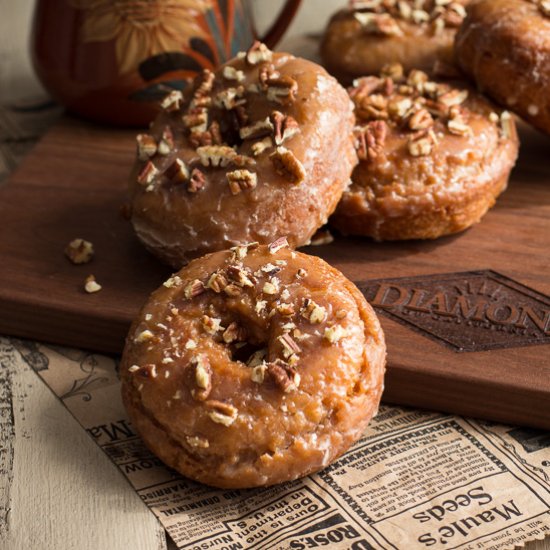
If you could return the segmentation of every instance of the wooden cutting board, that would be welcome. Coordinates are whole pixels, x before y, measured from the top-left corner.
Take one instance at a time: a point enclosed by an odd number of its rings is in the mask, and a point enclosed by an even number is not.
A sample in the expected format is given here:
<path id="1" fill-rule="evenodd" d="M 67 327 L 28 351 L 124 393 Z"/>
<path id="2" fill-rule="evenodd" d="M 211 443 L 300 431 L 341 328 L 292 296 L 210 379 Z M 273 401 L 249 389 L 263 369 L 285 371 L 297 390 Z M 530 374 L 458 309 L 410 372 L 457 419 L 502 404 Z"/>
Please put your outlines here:
<path id="1" fill-rule="evenodd" d="M 481 223 L 460 235 L 429 242 L 375 243 L 367 239 L 338 239 L 332 244 L 304 250 L 321 256 L 341 270 L 362 289 L 379 313 L 389 346 L 385 401 L 441 410 L 518 424 L 550 428 L 550 203 L 550 139 L 522 127 L 522 151 L 508 190 Z M 65 118 L 45 136 L 0 193 L 0 333 L 109 352 L 120 353 L 129 323 L 147 297 L 171 272 L 143 249 L 118 211 L 125 198 L 126 179 L 134 157 L 134 133 L 100 127 Z M 90 265 L 74 266 L 62 254 L 67 243 L 78 236 L 94 242 L 96 256 Z M 89 296 L 83 292 L 83 280 L 92 272 L 103 286 L 103 291 Z"/>

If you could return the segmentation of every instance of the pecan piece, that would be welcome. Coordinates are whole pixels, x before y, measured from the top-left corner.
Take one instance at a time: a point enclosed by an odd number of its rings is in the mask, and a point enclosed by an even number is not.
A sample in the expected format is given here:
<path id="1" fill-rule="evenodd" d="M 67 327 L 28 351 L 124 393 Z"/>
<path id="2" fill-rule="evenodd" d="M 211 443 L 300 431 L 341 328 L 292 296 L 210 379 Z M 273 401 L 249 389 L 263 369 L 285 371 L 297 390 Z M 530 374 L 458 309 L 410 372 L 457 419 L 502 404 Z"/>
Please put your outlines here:
<path id="1" fill-rule="evenodd" d="M 270 116 L 274 130 L 274 138 L 275 144 L 279 146 L 287 139 L 289 139 L 301 131 L 297 122 L 293 117 L 284 115 L 278 111 L 273 111 Z"/>
<path id="2" fill-rule="evenodd" d="M 157 151 L 157 143 L 151 135 L 145 134 L 138 134 L 136 138 L 137 144 L 137 149 L 138 159 L 142 161 L 147 161 L 150 157 L 154 156 Z"/>
<path id="3" fill-rule="evenodd" d="M 280 360 L 281 359 L 276 359 L 276 360 L 267 364 L 267 373 L 278 387 L 285 393 L 293 391 L 297 389 L 300 383 L 300 377 L 295 368 Z"/>
<path id="4" fill-rule="evenodd" d="M 225 287 L 227 286 L 228 282 L 226 276 L 221 272 L 216 272 L 212 274 L 207 283 L 207 287 L 214 291 L 214 292 L 218 293 L 222 292 Z"/>
<path id="5" fill-rule="evenodd" d="M 395 19 L 389 14 L 382 14 L 358 12 L 354 14 L 354 17 L 360 24 L 367 33 L 371 33 L 380 34 L 388 36 L 402 36 L 403 32 Z"/>
<path id="6" fill-rule="evenodd" d="M 296 96 L 298 89 L 298 84 L 296 80 L 287 75 L 283 75 L 276 78 L 269 78 L 266 83 L 267 85 L 267 97 L 268 101 L 273 101 L 285 105 L 293 102 L 296 100 Z"/>
<path id="7" fill-rule="evenodd" d="M 241 139 L 246 140 L 252 139 L 256 139 L 270 135 L 274 131 L 274 126 L 268 117 L 263 120 L 261 120 L 251 125 L 242 127 L 239 130 L 239 134 Z"/>
<path id="8" fill-rule="evenodd" d="M 210 410 L 207 414 L 213 422 L 221 424 L 227 427 L 231 425 L 236 419 L 238 415 L 238 409 L 232 405 L 216 400 L 208 400 L 205 404 Z"/>
<path id="9" fill-rule="evenodd" d="M 428 129 L 432 127 L 434 122 L 432 117 L 429 112 L 425 109 L 420 109 L 411 116 L 408 121 L 408 125 L 411 130 L 415 131 Z"/>
<path id="10" fill-rule="evenodd" d="M 191 193 L 195 193 L 203 189 L 206 183 L 206 177 L 204 173 L 198 168 L 194 168 L 191 173 L 187 187 L 187 191 Z"/>
<path id="11" fill-rule="evenodd" d="M 224 78 L 228 80 L 235 80 L 241 82 L 245 80 L 245 76 L 243 71 L 238 70 L 234 67 L 230 65 L 226 65 L 224 68 L 222 73 Z"/>
<path id="12" fill-rule="evenodd" d="M 207 399 L 211 391 L 212 386 L 211 382 L 212 372 L 208 359 L 205 354 L 201 354 L 193 360 L 194 372 L 194 380 L 198 389 L 192 389 L 191 391 L 193 398 L 202 401 Z"/>
<path id="13" fill-rule="evenodd" d="M 287 359 L 292 355 L 300 353 L 302 349 L 298 345 L 288 333 L 285 333 L 278 337 L 278 339 L 281 344 L 283 348 L 283 356 Z"/>
<path id="14" fill-rule="evenodd" d="M 233 195 L 236 195 L 243 191 L 255 188 L 257 185 L 257 174 L 249 171 L 249 170 L 240 169 L 227 173 L 226 176 L 230 190 Z"/>
<path id="15" fill-rule="evenodd" d="M 195 279 L 186 285 L 184 289 L 184 295 L 187 299 L 191 299 L 200 295 L 205 292 L 205 287 L 201 280 Z"/>
<path id="16" fill-rule="evenodd" d="M 272 51 L 268 49 L 266 45 L 258 41 L 255 41 L 246 53 L 245 57 L 246 61 L 249 65 L 256 65 L 260 63 L 265 62 L 271 61 L 272 57 Z"/>
<path id="17" fill-rule="evenodd" d="M 183 96 L 181 92 L 177 90 L 173 90 L 163 98 L 160 104 L 161 108 L 168 112 L 171 112 L 179 110 L 181 106 L 181 102 L 183 101 Z"/>
<path id="18" fill-rule="evenodd" d="M 72 240 L 65 249 L 65 254 L 68 258 L 73 264 L 81 264 L 88 263 L 93 257 L 94 253 L 93 244 L 90 242 L 80 238 Z"/>
<path id="19" fill-rule="evenodd" d="M 217 146 L 219 145 L 214 145 L 210 146 L 205 146 L 197 148 L 197 153 L 199 157 L 201 164 L 206 167 L 210 166 L 215 167 L 225 167 L 235 158 L 237 154 L 233 148 L 225 145 Z"/>
<path id="20" fill-rule="evenodd" d="M 428 156 L 432 152 L 434 143 L 433 138 L 429 135 L 427 136 L 422 136 L 416 139 L 413 137 L 409 140 L 408 145 L 408 149 L 410 154 L 414 157 Z"/>
<path id="21" fill-rule="evenodd" d="M 299 184 L 304 181 L 306 174 L 305 170 L 301 162 L 295 157 L 294 153 L 282 146 L 279 146 L 274 153 L 269 156 L 277 173 L 282 176 L 291 183 L 295 184 Z"/>
<path id="22" fill-rule="evenodd" d="M 360 129 L 356 134 L 358 138 L 357 149 L 358 156 L 360 160 L 366 160 L 373 161 L 382 154 L 387 134 L 387 126 L 385 121 L 378 120 L 369 122 L 366 126 Z"/>
<path id="23" fill-rule="evenodd" d="M 184 162 L 180 159 L 175 159 L 168 167 L 165 172 L 165 176 L 166 176 L 170 183 L 177 184 L 185 182 L 189 179 L 189 171 L 187 167 Z"/>
<path id="24" fill-rule="evenodd" d="M 159 154 L 165 156 L 169 154 L 173 150 L 174 146 L 174 139 L 172 131 L 169 126 L 165 126 L 162 133 L 161 138 L 158 144 L 158 148 L 157 149 Z"/>
<path id="25" fill-rule="evenodd" d="M 289 246 L 288 242 L 286 237 L 281 237 L 279 238 L 268 245 L 268 249 L 270 253 L 271 254 L 275 254 L 280 250 L 284 248 L 288 248 Z"/>
<path id="26" fill-rule="evenodd" d="M 99 291 L 103 288 L 102 287 L 96 280 L 94 275 L 90 274 L 85 280 L 84 289 L 87 293 L 94 293 Z"/>
<path id="27" fill-rule="evenodd" d="M 246 336 L 246 331 L 243 327 L 239 327 L 239 326 L 236 322 L 232 322 L 225 330 L 222 335 L 224 342 L 229 344 L 237 341 L 241 342 L 245 340 Z"/>
<path id="28" fill-rule="evenodd" d="M 324 332 L 324 337 L 330 344 L 336 343 L 347 335 L 347 331 L 340 325 L 334 325 L 334 326 L 326 328 Z"/>
<path id="29" fill-rule="evenodd" d="M 155 177 L 159 174 L 159 171 L 151 161 L 147 161 L 147 162 L 139 173 L 137 178 L 137 182 L 141 185 L 146 186 L 146 191 L 152 190 Z"/>

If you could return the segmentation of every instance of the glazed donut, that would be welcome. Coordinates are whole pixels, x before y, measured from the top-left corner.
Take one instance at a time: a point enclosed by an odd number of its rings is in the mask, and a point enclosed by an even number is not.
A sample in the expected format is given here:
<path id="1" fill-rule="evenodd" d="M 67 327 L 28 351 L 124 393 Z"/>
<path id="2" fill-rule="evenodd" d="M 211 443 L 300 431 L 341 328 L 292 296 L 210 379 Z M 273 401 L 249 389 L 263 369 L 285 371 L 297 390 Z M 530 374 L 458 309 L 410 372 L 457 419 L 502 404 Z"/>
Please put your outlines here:
<path id="1" fill-rule="evenodd" d="M 129 332 L 120 368 L 123 400 L 134 427 L 152 451 L 168 465 L 191 479 L 213 486 L 239 488 L 270 485 L 301 477 L 325 467 L 361 436 L 370 418 L 376 413 L 383 387 L 386 343 L 378 319 L 358 289 L 338 271 L 320 259 L 290 250 L 284 237 L 268 246 L 251 244 L 211 254 L 195 260 L 163 284 L 148 300 Z"/>
<path id="2" fill-rule="evenodd" d="M 330 20 L 323 37 L 321 47 L 321 55 L 326 68 L 342 82 L 350 84 L 353 79 L 360 76 L 379 74 L 383 67 L 391 63 L 399 63 L 408 71 L 415 68 L 430 72 L 436 63 L 453 64 L 452 46 L 456 32 L 466 14 L 464 7 L 470 0 L 439 2 L 432 0 L 368 0 L 366 1 L 351 1 L 349 7 L 339 11 Z"/>
<path id="3" fill-rule="evenodd" d="M 358 122 L 355 131 L 360 162 L 352 176 L 352 184 L 345 194 L 330 222 L 344 235 L 366 235 L 378 240 L 431 239 L 461 231 L 478 222 L 506 187 L 509 175 L 517 157 L 518 142 L 514 121 L 509 112 L 500 112 L 481 96 L 464 87 L 430 81 L 427 74 L 416 70 L 405 76 L 399 67 L 391 66 L 391 76 L 365 77 L 356 81 L 350 92 L 355 104 Z"/>
<path id="4" fill-rule="evenodd" d="M 353 107 L 344 89 L 317 64 L 283 53 L 273 53 L 262 44 L 256 43 L 251 49 L 215 72 L 205 70 L 184 95 L 174 91 L 162 101 L 163 110 L 148 133 L 138 135 L 138 160 L 131 176 L 132 223 L 139 238 L 149 250 L 178 269 L 191 258 L 253 240 L 266 244 L 285 234 L 292 248 L 306 244 L 317 229 L 326 222 L 349 183 L 351 172 L 357 161 L 352 138 L 354 120 Z"/>
<path id="5" fill-rule="evenodd" d="M 457 62 L 463 70 L 475 80 L 480 90 L 507 107 L 544 132 L 550 133 L 550 97 L 548 93 L 550 86 L 550 4 L 546 2 L 533 2 L 521 0 L 483 0 L 472 4 L 463 26 L 459 31 L 456 38 L 456 50 Z"/>

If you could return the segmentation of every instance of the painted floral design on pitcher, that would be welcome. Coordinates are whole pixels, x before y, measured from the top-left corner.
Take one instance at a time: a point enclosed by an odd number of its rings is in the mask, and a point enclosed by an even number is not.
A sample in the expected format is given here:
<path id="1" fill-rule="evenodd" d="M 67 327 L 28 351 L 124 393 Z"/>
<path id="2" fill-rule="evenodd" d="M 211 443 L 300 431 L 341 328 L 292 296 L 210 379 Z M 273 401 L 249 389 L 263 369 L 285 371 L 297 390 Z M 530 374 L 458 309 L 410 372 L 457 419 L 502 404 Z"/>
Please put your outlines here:
<path id="1" fill-rule="evenodd" d="M 82 43 L 113 42 L 117 68 L 120 76 L 137 72 L 144 82 L 144 87 L 133 92 L 129 97 L 134 100 L 156 100 L 172 89 L 183 89 L 189 80 L 204 68 L 213 68 L 234 56 L 237 52 L 247 48 L 253 40 L 251 22 L 242 0 L 67 0 L 72 7 L 82 11 L 83 19 L 78 38 Z"/>

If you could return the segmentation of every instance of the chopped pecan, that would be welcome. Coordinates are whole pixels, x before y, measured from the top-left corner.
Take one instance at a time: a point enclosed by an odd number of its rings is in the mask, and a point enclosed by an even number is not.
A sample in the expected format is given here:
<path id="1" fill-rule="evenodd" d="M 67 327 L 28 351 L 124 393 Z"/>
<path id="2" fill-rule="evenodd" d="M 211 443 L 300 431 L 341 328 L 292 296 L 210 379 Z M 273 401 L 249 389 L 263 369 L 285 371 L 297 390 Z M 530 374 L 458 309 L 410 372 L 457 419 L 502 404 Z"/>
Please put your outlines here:
<path id="1" fill-rule="evenodd" d="M 181 92 L 177 90 L 173 90 L 163 98 L 160 104 L 161 108 L 166 111 L 171 112 L 179 110 L 181 106 L 181 102 L 183 101 L 183 96 Z"/>
<path id="2" fill-rule="evenodd" d="M 355 19 L 359 22 L 366 32 L 380 34 L 388 36 L 402 36 L 403 32 L 395 19 L 389 14 L 382 13 L 382 14 L 358 12 L 354 14 Z"/>
<path id="3" fill-rule="evenodd" d="M 162 133 L 161 138 L 158 144 L 158 153 L 164 156 L 168 155 L 174 148 L 174 139 L 172 131 L 169 126 L 165 126 Z"/>
<path id="4" fill-rule="evenodd" d="M 65 248 L 65 254 L 73 264 L 82 264 L 90 262 L 94 254 L 93 244 L 90 242 L 80 238 L 78 238 L 71 241 Z"/>
<path id="5" fill-rule="evenodd" d="M 96 280 L 94 275 L 90 274 L 85 280 L 84 289 L 87 293 L 94 293 L 99 291 L 103 288 L 102 287 Z"/>
<path id="6" fill-rule="evenodd" d="M 272 123 L 272 127 L 274 127 L 274 140 L 276 145 L 281 145 L 285 140 L 289 139 L 301 131 L 296 120 L 291 116 L 286 116 L 278 111 L 273 111 L 270 116 Z"/>
<path id="7" fill-rule="evenodd" d="M 443 14 L 443 18 L 447 26 L 452 27 L 459 27 L 462 23 L 466 15 L 466 11 L 463 5 L 457 2 L 452 2 L 445 7 L 447 8 Z"/>
<path id="8" fill-rule="evenodd" d="M 430 19 L 430 14 L 426 11 L 422 9 L 413 9 L 410 16 L 413 22 L 417 24 L 427 23 Z"/>
<path id="9" fill-rule="evenodd" d="M 467 99 L 468 95 L 468 90 L 462 90 L 454 89 L 443 94 L 438 97 L 438 102 L 441 103 L 449 108 L 456 105 L 460 105 Z"/>
<path id="10" fill-rule="evenodd" d="M 216 96 L 214 100 L 214 104 L 219 107 L 222 107 L 227 110 L 231 110 L 238 106 L 246 103 L 246 99 L 243 97 L 244 93 L 244 87 L 240 86 L 237 88 L 232 87 L 221 91 Z"/>
<path id="11" fill-rule="evenodd" d="M 223 333 L 222 337 L 225 343 L 232 343 L 236 341 L 244 341 L 246 337 L 246 330 L 242 327 L 239 326 L 236 322 L 232 322 L 226 329 Z"/>
<path id="12" fill-rule="evenodd" d="M 280 303 L 277 307 L 276 309 L 278 313 L 284 316 L 290 316 L 294 314 L 295 310 L 293 305 L 289 303 Z"/>
<path id="13" fill-rule="evenodd" d="M 165 176 L 166 176 L 170 183 L 177 184 L 183 183 L 189 179 L 189 171 L 185 163 L 180 159 L 175 159 L 168 167 L 165 172 Z"/>
<path id="14" fill-rule="evenodd" d="M 288 333 L 284 333 L 278 337 L 279 342 L 280 342 L 283 348 L 283 355 L 287 360 L 291 355 L 300 353 L 302 349 L 298 345 Z"/>
<path id="15" fill-rule="evenodd" d="M 201 319 L 202 325 L 206 332 L 210 334 L 215 334 L 220 331 L 225 329 L 221 326 L 221 319 L 208 316 L 209 315 L 203 315 Z"/>
<path id="16" fill-rule="evenodd" d="M 447 121 L 447 127 L 450 133 L 455 135 L 462 136 L 467 136 L 472 134 L 472 129 L 464 121 L 459 118 L 454 118 Z"/>
<path id="17" fill-rule="evenodd" d="M 194 372 L 194 380 L 198 389 L 192 389 L 192 395 L 195 399 L 203 401 L 207 399 L 211 391 L 212 385 L 211 381 L 212 371 L 208 359 L 205 354 L 200 354 L 193 360 Z"/>
<path id="18" fill-rule="evenodd" d="M 134 338 L 134 343 L 144 343 L 149 341 L 153 339 L 154 338 L 154 334 L 150 330 L 146 329 L 137 334 Z"/>
<path id="19" fill-rule="evenodd" d="M 183 125 L 187 128 L 193 133 L 198 133 L 205 132 L 207 128 L 208 120 L 208 111 L 206 108 L 198 107 L 193 109 L 189 109 L 186 114 L 182 117 Z"/>
<path id="20" fill-rule="evenodd" d="M 208 400 L 205 404 L 210 410 L 207 414 L 213 422 L 221 424 L 225 426 L 230 426 L 236 419 L 238 415 L 238 409 L 232 405 L 216 400 Z"/>
<path id="21" fill-rule="evenodd" d="M 159 171 L 151 161 L 147 161 L 147 162 L 139 173 L 137 178 L 137 182 L 141 185 L 147 186 L 146 190 L 148 191 L 152 190 L 152 185 L 154 180 L 159 173 Z"/>
<path id="22" fill-rule="evenodd" d="M 195 279 L 186 285 L 184 289 L 184 295 L 187 299 L 191 299 L 200 295 L 205 292 L 205 287 L 201 280 Z"/>
<path id="23" fill-rule="evenodd" d="M 270 135 L 274 131 L 274 126 L 267 116 L 266 118 L 255 123 L 251 125 L 242 127 L 239 130 L 239 134 L 242 140 L 247 140 L 256 139 Z"/>
<path id="24" fill-rule="evenodd" d="M 249 65 L 256 65 L 260 63 L 265 62 L 271 61 L 272 57 L 272 51 L 268 49 L 266 45 L 258 41 L 255 41 L 246 53 L 245 57 L 246 61 Z"/>
<path id="25" fill-rule="evenodd" d="M 267 370 L 267 363 L 263 362 L 258 364 L 252 368 L 251 375 L 251 380 L 258 384 L 262 384 L 265 378 L 265 374 Z"/>
<path id="26" fill-rule="evenodd" d="M 324 334 L 324 338 L 331 343 L 335 343 L 342 339 L 343 337 L 347 336 L 347 331 L 340 325 L 334 325 L 325 329 Z"/>
<path id="27" fill-rule="evenodd" d="M 278 280 L 274 278 L 273 277 L 270 281 L 266 281 L 263 286 L 261 291 L 265 294 L 271 295 L 275 295 L 279 291 Z"/>
<path id="28" fill-rule="evenodd" d="M 387 126 L 385 121 L 379 121 L 371 121 L 365 126 L 356 131 L 356 135 L 358 138 L 357 150 L 359 159 L 373 161 L 382 154 L 387 134 Z"/>
<path id="29" fill-rule="evenodd" d="M 277 386 L 285 393 L 293 391 L 297 389 L 300 383 L 300 377 L 295 368 L 280 360 L 281 359 L 277 359 L 267 364 L 267 373 Z"/>
<path id="30" fill-rule="evenodd" d="M 321 306 L 311 299 L 307 298 L 309 299 L 304 300 L 304 303 L 300 313 L 303 317 L 307 319 L 313 324 L 320 324 L 325 320 L 326 316 L 326 308 Z"/>
<path id="31" fill-rule="evenodd" d="M 432 137 L 429 135 L 423 136 L 417 139 L 413 137 L 409 140 L 408 145 L 408 149 L 410 154 L 414 157 L 427 156 L 432 152 L 434 143 Z"/>
<path id="32" fill-rule="evenodd" d="M 298 84 L 295 79 L 287 75 L 283 75 L 276 78 L 269 78 L 266 83 L 267 85 L 267 97 L 268 101 L 273 101 L 285 105 L 295 101 L 298 88 Z"/>
<path id="33" fill-rule="evenodd" d="M 243 191 L 255 188 L 257 185 L 257 174 L 244 169 L 241 169 L 226 173 L 226 176 L 230 190 L 233 195 L 238 194 Z"/>
<path id="34" fill-rule="evenodd" d="M 198 168 L 194 168 L 191 173 L 187 187 L 187 191 L 191 193 L 195 193 L 204 188 L 206 184 L 206 177 L 204 173 Z"/>
<path id="35" fill-rule="evenodd" d="M 269 156 L 277 173 L 282 176 L 291 183 L 296 184 L 303 182 L 306 176 L 305 170 L 301 162 L 295 157 L 294 153 L 282 146 L 279 146 L 274 153 Z"/>
<path id="36" fill-rule="evenodd" d="M 284 248 L 288 248 L 289 245 L 286 237 L 281 237 L 276 240 L 272 242 L 268 245 L 268 249 L 270 253 L 271 254 L 275 254 L 280 250 Z"/>
<path id="37" fill-rule="evenodd" d="M 408 123 L 409 128 L 414 131 L 423 130 L 427 129 L 432 127 L 434 123 L 433 119 L 429 112 L 425 109 L 421 109 L 417 111 L 409 118 Z"/>
<path id="38" fill-rule="evenodd" d="M 227 269 L 227 274 L 231 280 L 237 284 L 242 287 L 253 287 L 254 283 L 250 277 L 250 273 L 243 268 L 237 265 L 230 265 Z"/>
<path id="39" fill-rule="evenodd" d="M 205 146 L 197 148 L 197 153 L 199 157 L 201 164 L 206 167 L 210 166 L 215 167 L 226 167 L 234 159 L 237 154 L 233 148 L 225 145 L 215 145 L 211 146 Z"/>
<path id="40" fill-rule="evenodd" d="M 227 286 L 228 282 L 226 276 L 221 272 L 216 272 L 212 274 L 207 283 L 207 287 L 211 289 L 215 292 L 218 293 L 222 292 L 225 287 Z"/>
<path id="41" fill-rule="evenodd" d="M 258 79 L 262 88 L 265 89 L 268 87 L 268 80 L 275 79 L 279 77 L 280 73 L 276 70 L 272 64 L 265 64 L 259 67 L 258 74 Z"/>
<path id="42" fill-rule="evenodd" d="M 214 73 L 208 69 L 204 69 L 201 74 L 200 78 L 196 82 L 196 87 L 189 107 L 193 108 L 199 106 L 207 106 L 210 102 L 208 95 L 212 90 L 215 77 Z"/>
<path id="43" fill-rule="evenodd" d="M 365 77 L 359 78 L 353 81 L 353 87 L 349 89 L 349 94 L 352 99 L 360 101 L 365 97 L 369 96 L 373 93 L 381 89 L 384 81 L 380 78 L 375 76 L 367 76 Z"/>
<path id="44" fill-rule="evenodd" d="M 230 65 L 226 65 L 223 69 L 222 73 L 224 78 L 228 80 L 235 80 L 241 82 L 245 80 L 245 76 L 243 71 L 238 70 L 234 67 Z"/>
<path id="45" fill-rule="evenodd" d="M 154 156 L 157 151 L 157 143 L 151 135 L 147 134 L 138 134 L 136 138 L 137 144 L 137 149 L 138 159 L 142 161 L 147 161 L 150 157 Z"/>

